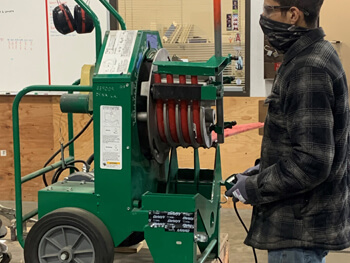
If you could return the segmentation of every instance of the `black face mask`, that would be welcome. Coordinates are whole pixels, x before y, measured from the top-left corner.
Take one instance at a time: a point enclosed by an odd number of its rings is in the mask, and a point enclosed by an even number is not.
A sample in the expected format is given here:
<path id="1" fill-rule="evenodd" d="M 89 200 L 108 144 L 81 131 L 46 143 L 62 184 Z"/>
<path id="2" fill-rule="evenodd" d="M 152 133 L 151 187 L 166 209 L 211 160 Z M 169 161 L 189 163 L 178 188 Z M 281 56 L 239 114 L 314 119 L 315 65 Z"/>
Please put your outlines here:
<path id="1" fill-rule="evenodd" d="M 302 36 L 306 34 L 310 30 L 306 28 L 293 25 L 275 21 L 267 18 L 261 15 L 260 21 L 260 25 L 264 34 L 268 37 L 270 44 L 280 52 L 284 54 L 288 51 L 291 46 Z"/>

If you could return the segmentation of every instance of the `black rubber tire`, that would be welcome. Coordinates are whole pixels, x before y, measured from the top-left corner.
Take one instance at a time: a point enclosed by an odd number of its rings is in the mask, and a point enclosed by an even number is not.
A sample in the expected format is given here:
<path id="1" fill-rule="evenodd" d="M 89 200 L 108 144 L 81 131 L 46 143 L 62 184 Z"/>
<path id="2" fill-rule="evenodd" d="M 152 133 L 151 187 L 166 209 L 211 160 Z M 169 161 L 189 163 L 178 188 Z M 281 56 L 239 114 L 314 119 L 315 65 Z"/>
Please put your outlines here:
<path id="1" fill-rule="evenodd" d="M 24 258 L 26 263 L 39 263 L 38 251 L 40 242 L 43 236 L 50 230 L 58 226 L 71 226 L 77 228 L 89 237 L 94 248 L 95 252 L 95 263 L 112 263 L 114 258 L 114 244 L 110 234 L 107 228 L 99 218 L 88 211 L 78 208 L 68 207 L 70 208 L 62 208 L 55 210 L 41 218 L 31 229 L 25 241 L 24 252 Z"/>
<path id="2" fill-rule="evenodd" d="M 4 253 L 1 255 L 0 256 L 0 263 L 10 263 L 12 258 L 12 257 L 11 253 L 7 252 L 9 253 Z"/>

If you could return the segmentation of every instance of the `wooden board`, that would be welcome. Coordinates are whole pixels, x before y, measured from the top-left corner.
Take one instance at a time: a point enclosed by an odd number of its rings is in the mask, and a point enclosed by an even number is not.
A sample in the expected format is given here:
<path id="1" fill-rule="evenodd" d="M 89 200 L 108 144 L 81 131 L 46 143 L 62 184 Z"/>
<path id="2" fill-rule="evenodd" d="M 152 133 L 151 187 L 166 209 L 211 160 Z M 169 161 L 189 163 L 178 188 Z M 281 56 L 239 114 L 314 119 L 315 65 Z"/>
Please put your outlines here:
<path id="1" fill-rule="evenodd" d="M 54 149 L 57 150 L 60 148 L 60 138 L 64 138 L 64 143 L 68 143 L 68 135 L 67 114 L 61 112 L 59 104 L 60 100 L 60 97 L 54 97 L 52 102 L 53 120 L 53 124 L 54 128 L 53 133 L 53 139 Z M 93 123 L 91 123 L 88 129 L 74 142 L 75 148 L 75 155 L 77 159 L 87 160 L 93 152 Z M 88 122 L 90 120 L 91 116 L 87 114 L 74 114 L 73 118 L 74 126 L 74 135 L 78 134 Z M 60 160 L 60 156 L 57 156 L 55 160 L 56 161 Z M 68 156 L 68 148 L 67 146 L 65 153 Z M 77 166 L 80 170 L 81 165 L 77 164 Z M 64 177 L 64 174 L 61 175 Z"/>
<path id="2" fill-rule="evenodd" d="M 126 247 L 118 247 L 114 249 L 115 252 L 120 253 L 137 253 L 141 250 L 144 245 L 144 241 L 141 242 L 132 246 Z"/>
<path id="3" fill-rule="evenodd" d="M 59 105 L 59 96 L 26 96 L 20 104 L 20 118 L 22 161 L 23 174 L 30 173 L 42 167 L 46 161 L 59 147 L 59 140 L 62 135 L 67 143 L 67 115 L 60 112 Z M 224 179 L 231 174 L 241 172 L 253 165 L 255 160 L 260 157 L 260 147 L 262 138 L 257 129 L 226 138 L 225 144 L 221 145 L 222 173 Z M 12 129 L 12 108 L 13 96 L 0 96 L 0 103 L 0 150 L 7 150 L 7 157 L 0 157 L 0 200 L 14 200 L 14 175 Z M 240 124 L 259 122 L 259 111 L 258 102 L 264 98 L 226 97 L 224 101 L 225 122 L 235 120 Z M 85 160 L 93 153 L 93 131 L 92 126 L 77 140 L 75 150 L 76 158 Z M 44 186 L 39 177 L 35 181 L 24 184 L 23 200 L 32 201 L 37 200 L 37 190 Z M 200 149 L 200 156 L 201 168 L 213 169 L 215 152 L 213 149 L 207 150 Z M 193 167 L 193 149 L 184 149 L 178 148 L 179 163 L 180 167 Z M 86 114 L 74 114 L 75 135 L 77 134 L 91 117 Z M 232 207 L 232 202 L 223 206 Z"/>
<path id="4" fill-rule="evenodd" d="M 25 175 L 41 168 L 52 152 L 53 148 L 53 143 L 52 136 L 53 132 L 52 113 L 52 101 L 51 97 L 45 96 L 29 96 L 22 99 L 19 110 L 20 124 L 21 152 L 22 168 L 22 174 Z M 0 150 L 6 150 L 7 155 L 0 157 L 0 200 L 14 200 L 15 195 L 14 184 L 14 171 L 12 125 L 12 108 L 13 96 L 0 96 Z M 29 201 L 37 200 L 37 190 L 42 188 L 43 184 L 40 177 L 23 185 L 23 199 Z"/>
<path id="5" fill-rule="evenodd" d="M 136 263 L 140 262 L 147 263 L 152 263 L 154 262 L 146 243 L 144 241 L 144 245 L 143 247 L 139 252 L 139 253 L 130 254 L 120 253 L 115 253 L 114 262 L 115 263 Z M 229 249 L 228 234 L 224 233 L 223 232 L 220 236 L 220 259 L 221 259 L 223 263 L 229 263 Z M 219 261 L 215 259 L 216 260 L 207 260 L 204 262 L 209 263 L 216 263 Z"/>
<path id="6" fill-rule="evenodd" d="M 348 11 L 350 7 L 350 2 L 342 0 L 333 0 L 331 1 L 325 1 L 321 10 L 320 19 L 320 25 L 324 30 L 326 35 L 326 39 L 330 41 L 340 41 L 340 44 L 335 44 L 334 46 L 340 57 L 343 64 L 344 69 L 349 81 L 350 71 L 350 60 L 348 59 L 350 55 L 350 35 L 346 33 L 343 26 L 350 24 L 350 16 L 348 15 Z"/>

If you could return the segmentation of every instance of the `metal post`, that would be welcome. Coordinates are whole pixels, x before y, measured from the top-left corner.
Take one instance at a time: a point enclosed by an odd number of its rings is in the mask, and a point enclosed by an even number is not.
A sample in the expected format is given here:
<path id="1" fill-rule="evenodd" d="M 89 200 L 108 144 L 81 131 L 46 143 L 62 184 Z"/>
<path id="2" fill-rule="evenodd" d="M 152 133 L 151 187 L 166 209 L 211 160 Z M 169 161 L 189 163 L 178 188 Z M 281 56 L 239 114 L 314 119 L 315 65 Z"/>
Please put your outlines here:
<path id="1" fill-rule="evenodd" d="M 87 4 L 82 0 L 75 0 L 75 1 L 92 19 L 95 27 L 96 41 L 96 61 L 97 61 L 102 45 L 102 36 L 100 23 L 97 16 Z"/>
<path id="2" fill-rule="evenodd" d="M 73 139 L 74 135 L 73 115 L 72 113 L 68 113 L 67 115 L 68 125 L 68 141 L 70 141 Z M 69 146 L 69 156 L 73 157 L 75 156 L 74 147 L 74 142 L 72 142 Z M 76 86 L 80 85 L 81 79 L 77 79 L 72 85 L 76 85 Z M 75 172 L 74 168 L 70 168 L 70 173 L 74 173 Z M 70 91 L 67 93 L 72 94 L 73 94 L 73 91 Z"/>
<path id="3" fill-rule="evenodd" d="M 126 26 L 124 21 L 122 17 L 120 15 L 114 8 L 112 5 L 105 0 L 100 0 L 100 2 L 110 11 L 112 15 L 116 18 L 120 25 L 122 30 L 126 30 Z"/>
<path id="4" fill-rule="evenodd" d="M 65 161 L 61 160 L 51 165 L 45 167 L 25 176 L 21 177 L 21 182 L 22 184 L 27 182 L 38 177 L 39 176 L 55 169 L 61 166 L 62 166 L 63 161 L 65 163 L 75 160 L 74 159 L 73 155 L 68 157 L 63 160 Z"/>
<path id="5" fill-rule="evenodd" d="M 199 258 L 197 262 L 200 263 L 204 263 L 207 258 L 217 243 L 217 240 L 215 239 L 213 239 L 209 244 L 202 254 L 200 258 Z"/>
<path id="6" fill-rule="evenodd" d="M 218 60 L 222 58 L 222 34 L 221 11 L 221 0 L 214 0 L 214 28 L 215 50 L 215 56 Z M 218 143 L 224 143 L 224 119 L 223 100 L 223 96 L 218 96 L 221 97 L 216 101 L 217 119 L 218 117 L 217 124 L 222 130 L 222 131 L 218 133 L 217 137 Z M 222 73 L 218 73 L 215 77 L 217 83 L 221 83 L 221 90 L 220 88 L 221 95 L 223 94 L 223 87 L 222 85 L 223 81 L 223 77 Z"/>

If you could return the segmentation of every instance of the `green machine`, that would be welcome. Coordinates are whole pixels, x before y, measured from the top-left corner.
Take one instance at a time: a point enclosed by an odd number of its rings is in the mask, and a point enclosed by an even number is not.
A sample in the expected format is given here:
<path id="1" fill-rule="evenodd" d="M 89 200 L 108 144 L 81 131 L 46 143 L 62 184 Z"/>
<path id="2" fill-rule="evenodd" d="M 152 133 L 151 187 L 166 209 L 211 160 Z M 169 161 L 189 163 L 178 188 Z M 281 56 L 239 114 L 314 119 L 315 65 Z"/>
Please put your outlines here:
<path id="1" fill-rule="evenodd" d="M 17 233 L 19 242 L 24 247 L 25 263 L 70 262 L 108 263 L 113 262 L 114 248 L 122 244 L 134 244 L 145 238 L 155 263 L 180 263 L 204 262 L 219 255 L 220 189 L 222 183 L 219 144 L 224 142 L 224 126 L 231 127 L 235 123 L 223 123 L 223 89 L 222 72 L 231 61 L 231 56 L 221 57 L 221 22 L 220 1 L 214 0 L 216 54 L 205 63 L 189 63 L 170 60 L 168 52 L 162 46 L 158 31 L 107 31 L 103 40 L 98 19 L 92 10 L 81 0 L 75 0 L 94 19 L 96 38 L 96 63 L 91 86 L 68 85 L 64 86 L 31 86 L 24 89 L 16 96 L 13 106 Z M 69 133 L 69 157 L 63 157 L 63 145 L 61 160 L 29 175 L 21 176 L 21 169 L 18 109 L 21 98 L 30 91 L 68 91 L 61 99 L 61 111 L 68 113 Z M 72 118 L 74 113 L 90 113 L 93 117 L 94 139 L 94 169 L 90 171 L 76 172 L 75 167 Z M 22 184 L 51 170 L 70 168 L 70 175 L 62 181 L 57 181 L 38 192 L 38 209 L 22 215 Z M 177 147 L 193 147 L 194 169 L 178 168 Z M 216 148 L 213 170 L 200 168 L 198 150 L 200 148 Z M 38 213 L 39 220 L 24 237 L 23 223 Z M 106 0 L 99 0 L 120 22 L 122 29 L 127 29 L 120 16 Z M 217 140 L 212 140 L 212 133 L 217 133 Z"/>

